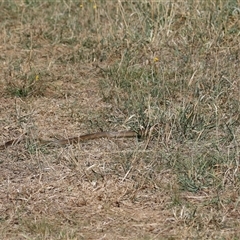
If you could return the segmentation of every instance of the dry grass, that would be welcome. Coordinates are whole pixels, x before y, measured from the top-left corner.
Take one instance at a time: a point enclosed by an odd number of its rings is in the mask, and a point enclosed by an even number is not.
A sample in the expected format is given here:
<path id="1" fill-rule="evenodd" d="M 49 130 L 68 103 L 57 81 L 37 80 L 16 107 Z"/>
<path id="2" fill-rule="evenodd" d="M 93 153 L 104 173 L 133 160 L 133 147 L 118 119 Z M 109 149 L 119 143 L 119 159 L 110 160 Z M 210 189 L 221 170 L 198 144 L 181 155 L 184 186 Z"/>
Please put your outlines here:
<path id="1" fill-rule="evenodd" d="M 0 152 L 0 239 L 236 239 L 240 237 L 239 204 L 240 174 L 239 170 L 240 116 L 240 4 L 234 0 L 172 1 L 73 1 L 19 1 L 1 0 L 0 5 L 0 64 L 0 102 L 0 142 L 6 141 L 27 132 L 29 140 Z M 103 130 L 137 129 L 141 127 L 153 127 L 149 138 L 139 142 L 133 139 L 112 141 L 104 139 L 61 148 L 45 148 L 38 146 L 34 139 L 41 137 L 61 136 L 65 137 Z"/>

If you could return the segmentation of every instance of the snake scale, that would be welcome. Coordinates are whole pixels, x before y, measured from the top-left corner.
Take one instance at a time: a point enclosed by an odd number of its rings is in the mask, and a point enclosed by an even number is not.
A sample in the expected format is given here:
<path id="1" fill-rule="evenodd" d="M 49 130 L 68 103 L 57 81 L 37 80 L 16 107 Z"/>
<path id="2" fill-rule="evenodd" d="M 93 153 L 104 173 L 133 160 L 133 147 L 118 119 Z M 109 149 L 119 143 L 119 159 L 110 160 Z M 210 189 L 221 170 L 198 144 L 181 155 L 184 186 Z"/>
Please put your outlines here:
<path id="1" fill-rule="evenodd" d="M 64 146 L 70 144 L 75 144 L 81 142 L 102 138 L 112 138 L 110 139 L 119 138 L 138 138 L 142 137 L 142 133 L 141 131 L 137 132 L 133 131 L 129 130 L 131 131 L 124 131 L 116 132 L 106 131 L 93 133 L 77 136 L 79 137 L 74 137 L 63 139 L 57 140 L 59 139 L 53 140 L 44 140 L 40 138 L 36 139 L 35 140 L 41 144 L 39 145 L 54 146 Z M 1 145 L 0 146 L 0 150 L 4 150 L 8 147 L 13 146 L 20 143 L 21 142 L 25 140 L 24 135 L 23 135 L 18 138 L 10 140 Z"/>

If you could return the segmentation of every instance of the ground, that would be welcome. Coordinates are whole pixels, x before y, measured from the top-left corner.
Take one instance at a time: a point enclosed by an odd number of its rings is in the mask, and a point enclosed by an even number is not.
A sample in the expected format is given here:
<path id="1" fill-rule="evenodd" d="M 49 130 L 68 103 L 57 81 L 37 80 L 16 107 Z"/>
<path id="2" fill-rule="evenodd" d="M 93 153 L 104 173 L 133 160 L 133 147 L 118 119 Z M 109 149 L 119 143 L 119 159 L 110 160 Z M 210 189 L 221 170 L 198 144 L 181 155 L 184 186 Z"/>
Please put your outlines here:
<path id="1" fill-rule="evenodd" d="M 240 17 L 239 5 L 234 1 L 219 1 L 218 5 L 213 1 L 171 3 L 167 1 L 146 2 L 74 1 L 0 1 L 1 39 L 0 50 L 0 132 L 0 144 L 26 134 L 26 140 L 0 151 L 0 239 L 238 239 L 240 235 L 239 178 L 239 166 L 240 118 L 239 111 L 240 41 Z M 40 145 L 38 139 L 66 138 L 99 131 L 116 131 L 148 129 L 146 136 L 141 139 L 98 139 L 73 145 L 49 147 Z"/>

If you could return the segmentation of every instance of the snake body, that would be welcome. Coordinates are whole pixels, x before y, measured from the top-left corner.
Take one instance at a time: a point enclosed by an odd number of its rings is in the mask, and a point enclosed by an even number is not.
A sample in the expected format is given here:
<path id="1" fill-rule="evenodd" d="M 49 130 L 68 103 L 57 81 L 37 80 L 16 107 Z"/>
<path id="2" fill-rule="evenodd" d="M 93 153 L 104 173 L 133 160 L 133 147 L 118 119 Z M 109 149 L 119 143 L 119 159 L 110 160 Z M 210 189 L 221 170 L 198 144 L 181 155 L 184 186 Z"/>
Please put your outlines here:
<path id="1" fill-rule="evenodd" d="M 126 138 L 141 137 L 141 134 L 134 131 L 124 131 L 116 132 L 106 131 L 104 132 L 99 132 L 82 135 L 81 135 L 77 137 L 73 137 L 65 139 L 55 140 L 50 140 L 36 139 L 41 145 L 52 146 L 62 146 L 70 144 L 75 144 L 81 142 L 102 138 Z M 1 145 L 0 146 L 0 150 L 4 150 L 8 147 L 15 145 L 23 141 L 24 137 L 23 136 L 19 137 L 20 138 L 10 140 Z"/>

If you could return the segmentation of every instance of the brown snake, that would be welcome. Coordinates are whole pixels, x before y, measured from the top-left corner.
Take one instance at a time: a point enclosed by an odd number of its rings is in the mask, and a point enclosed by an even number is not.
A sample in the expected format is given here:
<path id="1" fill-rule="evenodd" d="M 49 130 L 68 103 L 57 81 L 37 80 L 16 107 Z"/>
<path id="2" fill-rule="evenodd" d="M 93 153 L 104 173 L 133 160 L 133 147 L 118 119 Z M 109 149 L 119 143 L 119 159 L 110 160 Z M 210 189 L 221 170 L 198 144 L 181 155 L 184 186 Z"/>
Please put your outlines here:
<path id="1" fill-rule="evenodd" d="M 81 135 L 77 137 L 73 137 L 65 139 L 55 140 L 44 140 L 39 138 L 35 140 L 41 144 L 39 145 L 54 146 L 62 146 L 70 144 L 75 144 L 77 143 L 95 139 L 104 138 L 131 138 L 136 137 L 140 138 L 142 136 L 142 132 L 141 131 L 137 132 L 133 131 L 129 131 L 111 132 L 106 131 L 104 132 L 98 132 L 89 134 Z M 23 141 L 24 140 L 24 136 L 22 135 L 21 137 L 14 139 L 8 141 L 1 145 L 0 146 L 0 150 L 4 150 L 8 147 L 15 145 Z"/>

